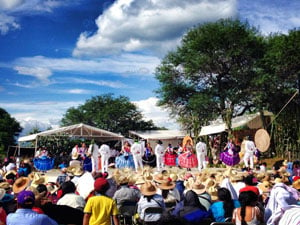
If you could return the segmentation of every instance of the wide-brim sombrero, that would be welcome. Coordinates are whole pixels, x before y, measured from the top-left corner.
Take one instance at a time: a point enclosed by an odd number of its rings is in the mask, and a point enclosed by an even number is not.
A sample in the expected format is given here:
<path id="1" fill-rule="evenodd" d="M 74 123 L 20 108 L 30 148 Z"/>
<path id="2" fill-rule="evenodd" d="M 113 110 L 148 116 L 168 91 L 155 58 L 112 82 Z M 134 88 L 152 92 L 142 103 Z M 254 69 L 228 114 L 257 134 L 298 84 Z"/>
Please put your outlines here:
<path id="1" fill-rule="evenodd" d="M 185 136 L 182 142 L 182 143 L 183 148 L 189 140 L 190 142 L 190 143 L 193 147 L 193 141 L 191 137 L 189 136 Z"/>
<path id="2" fill-rule="evenodd" d="M 258 151 L 265 152 L 268 150 L 268 149 L 270 145 L 270 137 L 268 133 L 265 129 L 261 129 L 257 130 L 255 134 L 254 140 L 256 147 L 260 150 Z"/>

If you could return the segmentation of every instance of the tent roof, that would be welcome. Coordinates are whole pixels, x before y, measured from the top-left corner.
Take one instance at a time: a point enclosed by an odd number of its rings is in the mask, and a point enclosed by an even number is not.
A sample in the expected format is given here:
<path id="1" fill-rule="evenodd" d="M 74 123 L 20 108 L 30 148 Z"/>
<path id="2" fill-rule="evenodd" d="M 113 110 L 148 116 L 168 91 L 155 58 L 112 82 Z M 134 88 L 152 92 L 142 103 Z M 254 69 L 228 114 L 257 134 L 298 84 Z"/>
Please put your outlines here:
<path id="1" fill-rule="evenodd" d="M 236 128 L 242 126 L 247 126 L 251 129 L 257 129 L 262 127 L 262 122 L 260 117 L 260 113 L 256 113 L 254 114 L 250 114 L 236 117 L 232 119 L 232 128 Z M 227 128 L 226 124 L 221 120 L 223 119 L 218 119 L 216 120 L 211 122 L 211 124 L 207 126 L 203 126 L 201 129 L 200 136 L 224 132 Z M 265 111 L 263 116 L 272 116 L 273 114 L 269 112 Z"/>
<path id="2" fill-rule="evenodd" d="M 162 139 L 160 140 L 177 139 L 181 139 L 185 137 L 186 135 L 186 133 L 182 131 L 174 130 L 152 130 L 148 131 L 129 131 L 130 134 L 135 135 L 141 138 L 148 140 L 155 140 Z"/>
<path id="3" fill-rule="evenodd" d="M 55 129 L 49 130 L 34 134 L 26 136 L 20 137 L 17 142 L 23 142 L 36 140 L 38 137 L 43 136 L 56 136 L 83 137 L 89 139 L 93 139 L 101 141 L 122 140 L 124 137 L 121 135 L 101 129 L 84 124 L 80 123 L 80 124 L 71 125 L 71 126 L 62 127 Z"/>

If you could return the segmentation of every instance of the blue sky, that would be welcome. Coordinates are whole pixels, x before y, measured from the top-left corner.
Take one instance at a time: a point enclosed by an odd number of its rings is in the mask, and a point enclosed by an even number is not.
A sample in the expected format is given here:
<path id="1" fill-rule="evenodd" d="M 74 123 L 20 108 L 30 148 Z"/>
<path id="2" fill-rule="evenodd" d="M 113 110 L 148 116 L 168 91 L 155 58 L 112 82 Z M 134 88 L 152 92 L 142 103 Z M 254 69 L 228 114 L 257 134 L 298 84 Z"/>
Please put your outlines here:
<path id="1" fill-rule="evenodd" d="M 300 26 L 300 0 L 257 0 L 253 1 L 243 0 L 239 1 L 231 0 L 115 0 L 0 0 L 0 107 L 4 109 L 20 122 L 25 129 L 25 134 L 33 125 L 45 129 L 50 126 L 56 127 L 66 110 L 71 107 L 76 107 L 92 97 L 106 93 L 114 93 L 116 97 L 120 95 L 124 95 L 137 105 L 147 119 L 151 119 L 159 126 L 165 126 L 171 129 L 178 127 L 173 120 L 169 118 L 167 112 L 155 106 L 157 99 L 154 92 L 158 87 L 158 83 L 154 77 L 155 67 L 159 65 L 160 61 L 167 52 L 176 48 L 183 34 L 191 27 L 204 22 L 215 21 L 221 18 L 236 17 L 246 20 L 266 35 L 272 32 L 280 32 L 285 33 L 289 30 Z"/>

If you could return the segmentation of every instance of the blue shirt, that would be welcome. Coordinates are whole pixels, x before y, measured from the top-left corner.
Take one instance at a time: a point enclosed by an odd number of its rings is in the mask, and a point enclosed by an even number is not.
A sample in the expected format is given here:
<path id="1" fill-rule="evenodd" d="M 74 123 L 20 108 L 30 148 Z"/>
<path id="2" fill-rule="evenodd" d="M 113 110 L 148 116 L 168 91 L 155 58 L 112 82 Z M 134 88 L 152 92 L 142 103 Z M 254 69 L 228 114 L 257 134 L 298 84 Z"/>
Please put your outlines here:
<path id="1" fill-rule="evenodd" d="M 56 222 L 46 215 L 42 214 L 39 214 L 30 209 L 17 209 L 15 213 L 12 213 L 8 214 L 6 224 L 9 225 L 58 225 L 57 222 Z"/>
<path id="2" fill-rule="evenodd" d="M 217 201 L 219 202 L 215 202 L 211 205 L 209 210 L 213 217 L 216 222 L 225 222 L 225 212 L 223 208 L 223 202 L 221 201 Z M 240 204 L 238 200 L 233 200 L 234 206 L 234 208 L 239 208 L 240 206 Z"/>

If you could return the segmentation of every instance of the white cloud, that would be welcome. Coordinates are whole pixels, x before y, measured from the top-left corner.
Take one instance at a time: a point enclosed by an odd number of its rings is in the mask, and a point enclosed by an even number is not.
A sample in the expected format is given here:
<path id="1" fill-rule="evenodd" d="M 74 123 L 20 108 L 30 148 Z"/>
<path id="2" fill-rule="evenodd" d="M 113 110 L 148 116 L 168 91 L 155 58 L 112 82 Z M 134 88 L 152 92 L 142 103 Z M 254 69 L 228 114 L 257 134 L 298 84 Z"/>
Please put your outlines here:
<path id="1" fill-rule="evenodd" d="M 65 81 L 67 82 L 83 84 L 92 84 L 98 86 L 104 86 L 114 88 L 124 88 L 128 86 L 126 85 L 121 82 L 114 82 L 110 81 L 96 80 L 98 81 L 85 79 L 73 78 L 69 78 Z"/>
<path id="2" fill-rule="evenodd" d="M 184 33 L 191 27 L 200 23 L 216 20 L 222 18 L 234 17 L 236 13 L 236 0 L 166 0 L 162 1 L 150 0 L 117 0 L 112 6 L 99 16 L 96 22 L 98 29 L 96 33 L 90 36 L 84 31 L 79 37 L 76 47 L 73 52 L 74 56 L 90 55 L 113 54 L 124 51 L 137 51 L 146 49 L 161 53 L 164 53 L 176 46 Z"/>
<path id="3" fill-rule="evenodd" d="M 49 81 L 48 76 L 49 78 L 52 74 L 52 73 L 49 69 L 40 67 L 28 68 L 30 67 L 28 67 L 17 66 L 13 68 L 19 73 L 17 74 L 32 76 L 36 78 L 44 83 L 49 83 Z"/>
<path id="4" fill-rule="evenodd" d="M 91 93 L 91 91 L 83 89 L 71 89 L 64 92 L 66 92 L 72 94 L 86 94 Z"/>
<path id="5" fill-rule="evenodd" d="M 22 16 L 37 14 L 51 13 L 54 9 L 59 7 L 72 5 L 80 3 L 81 0 L 71 0 L 73 1 L 67 0 L 62 1 L 60 0 L 0 0 L 0 31 L 1 35 L 7 34 L 11 30 L 18 29 L 22 26 L 17 22 Z"/>
<path id="6" fill-rule="evenodd" d="M 44 68 L 45 70 L 61 72 L 79 72 L 85 74 L 94 74 L 107 72 L 108 73 L 115 73 L 123 75 L 148 76 L 153 76 L 154 71 L 156 67 L 160 62 L 160 59 L 154 56 L 150 56 L 137 54 L 121 54 L 113 57 L 107 58 L 102 58 L 90 60 L 85 60 L 70 58 L 48 58 L 43 56 L 27 57 L 23 57 L 17 59 L 10 64 L 17 69 L 25 67 L 26 68 L 32 68 L 33 72 L 37 68 Z M 5 65 L 1 63 L 1 67 L 8 67 L 11 65 Z"/>
<path id="7" fill-rule="evenodd" d="M 299 12 L 300 8 L 299 0 L 290 0 L 288 4 L 282 3 L 279 1 L 268 0 L 264 1 L 251 1 L 250 5 L 248 0 L 242 0 L 238 3 L 240 3 L 239 8 L 240 17 L 245 18 L 250 22 L 250 24 L 258 28 L 264 35 L 268 35 L 271 33 L 275 33 L 279 32 L 282 33 L 287 33 L 291 29 L 295 28 L 300 27 L 300 16 Z"/>
<path id="8" fill-rule="evenodd" d="M 13 9 L 14 8 L 21 5 L 23 2 L 23 0 L 0 0 L 0 9 L 5 10 Z"/>
<path id="9" fill-rule="evenodd" d="M 178 130 L 179 128 L 179 124 L 177 124 L 175 120 L 171 118 L 166 110 L 162 108 L 157 106 L 158 99 L 154 97 L 150 97 L 150 98 L 144 100 L 136 101 L 132 102 L 137 105 L 138 109 L 141 111 L 144 116 L 145 120 L 153 120 L 154 124 L 161 127 L 165 127 L 169 129 L 173 129 Z"/>
<path id="10" fill-rule="evenodd" d="M 0 13 L 0 31 L 1 35 L 6 35 L 9 30 L 14 29 L 12 30 L 19 29 L 20 27 L 20 26 L 16 21 L 14 17 L 7 15 L 3 13 Z"/>
<path id="11" fill-rule="evenodd" d="M 9 103 L 5 102 L 0 102 L 1 107 L 5 109 L 9 114 L 22 124 L 23 123 L 35 123 L 35 121 L 40 121 L 36 123 L 46 124 L 48 128 L 50 126 L 55 127 L 59 126 L 59 123 L 63 116 L 70 107 L 77 107 L 84 102 L 80 101 L 58 102 L 49 101 L 35 102 L 24 102 L 20 101 L 20 102 Z"/>

